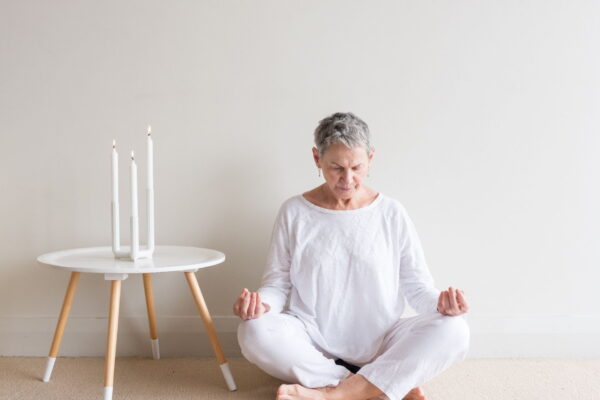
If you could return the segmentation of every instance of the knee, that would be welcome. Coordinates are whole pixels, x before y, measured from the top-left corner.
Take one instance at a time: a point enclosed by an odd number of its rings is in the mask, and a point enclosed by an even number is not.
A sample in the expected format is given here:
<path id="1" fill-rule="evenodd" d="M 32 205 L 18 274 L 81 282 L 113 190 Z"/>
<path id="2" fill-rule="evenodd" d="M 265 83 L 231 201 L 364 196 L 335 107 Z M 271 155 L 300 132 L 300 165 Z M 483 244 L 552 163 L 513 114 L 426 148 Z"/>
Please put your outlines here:
<path id="1" fill-rule="evenodd" d="M 440 314 L 439 318 L 435 319 L 435 326 L 436 338 L 442 345 L 441 347 L 450 350 L 453 354 L 457 354 L 463 359 L 468 350 L 470 341 L 470 329 L 464 317 L 460 316 L 445 316 Z"/>
<path id="2" fill-rule="evenodd" d="M 254 363 L 258 355 L 264 353 L 270 342 L 269 337 L 273 335 L 274 328 L 272 318 L 266 315 L 260 316 L 260 318 L 242 321 L 238 326 L 237 335 L 239 345 L 245 358 Z"/>
<path id="3" fill-rule="evenodd" d="M 258 341 L 260 341 L 261 337 L 260 331 L 262 330 L 261 323 L 261 318 L 254 320 L 245 320 L 240 323 L 237 330 L 237 336 L 239 345 L 243 354 L 247 359 L 249 355 L 250 357 L 249 349 L 255 348 Z"/>

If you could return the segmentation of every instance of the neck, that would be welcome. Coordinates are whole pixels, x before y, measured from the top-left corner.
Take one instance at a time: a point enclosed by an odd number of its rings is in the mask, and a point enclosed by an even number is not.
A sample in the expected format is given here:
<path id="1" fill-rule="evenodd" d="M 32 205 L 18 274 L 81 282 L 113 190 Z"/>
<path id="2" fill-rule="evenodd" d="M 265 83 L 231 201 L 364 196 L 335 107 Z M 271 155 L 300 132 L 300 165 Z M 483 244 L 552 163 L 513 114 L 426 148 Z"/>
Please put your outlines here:
<path id="1" fill-rule="evenodd" d="M 364 207 L 363 203 L 368 196 L 368 191 L 365 187 L 361 187 L 352 198 L 339 198 L 335 197 L 329 189 L 325 183 L 320 187 L 321 201 L 327 208 L 339 210 L 347 210 L 359 208 Z"/>

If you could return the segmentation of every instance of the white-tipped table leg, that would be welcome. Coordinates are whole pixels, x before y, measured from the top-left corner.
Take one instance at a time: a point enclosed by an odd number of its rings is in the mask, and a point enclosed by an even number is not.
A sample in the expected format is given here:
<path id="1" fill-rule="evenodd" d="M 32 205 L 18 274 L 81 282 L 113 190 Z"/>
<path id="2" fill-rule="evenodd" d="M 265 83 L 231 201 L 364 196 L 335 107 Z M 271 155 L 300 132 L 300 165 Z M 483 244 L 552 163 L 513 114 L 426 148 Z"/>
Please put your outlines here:
<path id="1" fill-rule="evenodd" d="M 104 389 L 104 400 L 112 400 L 113 387 L 111 386 L 105 386 Z"/>
<path id="2" fill-rule="evenodd" d="M 146 301 L 148 318 L 149 326 L 152 348 L 153 359 L 157 360 L 160 359 L 160 354 L 155 310 L 153 290 L 152 282 L 151 278 L 151 274 L 145 273 L 143 276 L 144 289 Z"/>
<path id="3" fill-rule="evenodd" d="M 42 380 L 47 383 L 50 379 L 56 358 L 58 354 L 64 331 L 68 318 L 72 304 L 75 292 L 80 275 L 80 272 L 72 272 L 65 296 L 56 328 L 53 340 L 49 354 L 44 375 Z"/>
<path id="4" fill-rule="evenodd" d="M 153 359 L 157 360 L 160 359 L 159 339 L 151 339 Z"/>
<path id="5" fill-rule="evenodd" d="M 221 369 L 227 385 L 230 391 L 234 391 L 238 389 L 237 388 L 228 364 L 227 362 L 225 363 L 220 365 Z"/>
<path id="6" fill-rule="evenodd" d="M 54 357 L 48 357 L 47 361 L 46 368 L 43 378 L 43 382 L 49 382 L 55 362 L 56 358 Z"/>
<path id="7" fill-rule="evenodd" d="M 107 348 L 106 352 L 105 367 L 104 400 L 111 400 L 112 396 L 114 377 L 114 372 L 117 338 L 120 299 L 121 287 L 121 280 L 111 280 L 111 293 L 109 314 Z"/>
<path id="8" fill-rule="evenodd" d="M 184 272 L 185 275 L 193 295 L 197 308 L 205 326 L 205 328 L 209 337 L 218 362 L 221 368 L 229 390 L 233 391 L 237 389 L 232 375 L 221 347 L 210 315 L 202 294 L 194 272 Z"/>

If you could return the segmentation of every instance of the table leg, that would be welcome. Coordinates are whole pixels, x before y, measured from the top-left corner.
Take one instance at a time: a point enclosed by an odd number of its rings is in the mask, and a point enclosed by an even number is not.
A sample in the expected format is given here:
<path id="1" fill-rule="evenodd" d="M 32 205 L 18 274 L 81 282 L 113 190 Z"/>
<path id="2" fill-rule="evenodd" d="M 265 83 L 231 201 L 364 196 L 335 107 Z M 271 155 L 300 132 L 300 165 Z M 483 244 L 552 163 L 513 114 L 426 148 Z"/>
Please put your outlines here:
<path id="1" fill-rule="evenodd" d="M 121 280 L 113 280 L 111 283 L 111 293 L 109 315 L 108 334 L 105 364 L 104 400 L 111 400 L 112 398 L 114 375 L 114 371 L 116 350 L 118 326 L 119 311 L 121 287 Z"/>
<path id="2" fill-rule="evenodd" d="M 71 307 L 75 292 L 80 276 L 80 272 L 72 272 L 65 296 L 55 331 L 55 332 L 48 358 L 45 372 L 43 378 L 42 377 L 43 382 L 48 382 L 50 378 L 56 358 L 57 357 L 65 327 L 67 322 Z"/>
<path id="3" fill-rule="evenodd" d="M 214 350 L 217 360 L 220 365 L 221 369 L 227 385 L 230 391 L 233 391 L 237 389 L 228 364 L 221 347 L 210 315 L 202 294 L 194 272 L 184 272 L 185 275 L 193 295 L 197 308 L 202 319 Z"/>
<path id="4" fill-rule="evenodd" d="M 154 299 L 152 281 L 152 275 L 148 273 L 144 273 L 143 276 L 144 289 L 146 301 L 150 334 L 151 339 L 153 359 L 160 359 L 160 354 L 158 336 L 156 319 Z"/>

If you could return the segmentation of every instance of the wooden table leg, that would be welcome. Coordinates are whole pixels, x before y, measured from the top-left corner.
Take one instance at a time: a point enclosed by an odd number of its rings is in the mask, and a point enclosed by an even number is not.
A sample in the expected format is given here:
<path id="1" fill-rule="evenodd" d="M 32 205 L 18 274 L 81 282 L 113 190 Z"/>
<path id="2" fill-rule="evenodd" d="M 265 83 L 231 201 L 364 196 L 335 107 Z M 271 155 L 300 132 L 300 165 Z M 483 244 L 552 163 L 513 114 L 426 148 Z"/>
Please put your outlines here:
<path id="1" fill-rule="evenodd" d="M 57 357 L 65 327 L 67 322 L 75 292 L 80 276 L 80 272 L 72 272 L 65 296 L 55 331 L 55 332 L 48 358 L 45 372 L 43 378 L 42 377 L 43 382 L 48 382 L 50 378 L 56 358 Z"/>
<path id="2" fill-rule="evenodd" d="M 158 336 L 156 319 L 154 299 L 152 281 L 152 275 L 148 273 L 144 273 L 143 276 L 144 289 L 146 301 L 150 334 L 151 339 L 153 359 L 160 359 L 160 354 Z"/>
<path id="3" fill-rule="evenodd" d="M 202 294 L 194 272 L 184 272 L 188 283 L 192 292 L 197 308 L 202 319 L 214 350 L 217 360 L 220 365 L 221 369 L 227 385 L 230 391 L 233 391 L 237 389 L 228 364 L 221 347 L 210 315 Z"/>
<path id="4" fill-rule="evenodd" d="M 111 293 L 109 315 L 107 347 L 106 351 L 105 366 L 104 396 L 104 400 L 111 400 L 112 398 L 114 376 L 114 372 L 117 338 L 120 299 L 121 287 L 121 280 L 113 280 L 111 283 Z"/>

